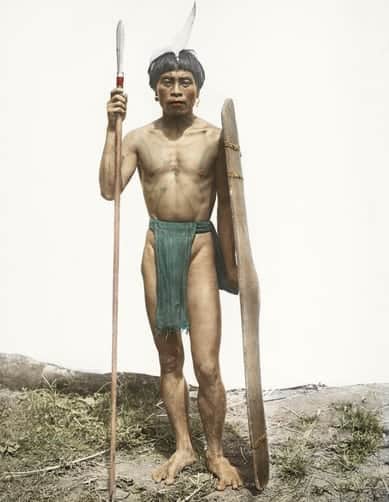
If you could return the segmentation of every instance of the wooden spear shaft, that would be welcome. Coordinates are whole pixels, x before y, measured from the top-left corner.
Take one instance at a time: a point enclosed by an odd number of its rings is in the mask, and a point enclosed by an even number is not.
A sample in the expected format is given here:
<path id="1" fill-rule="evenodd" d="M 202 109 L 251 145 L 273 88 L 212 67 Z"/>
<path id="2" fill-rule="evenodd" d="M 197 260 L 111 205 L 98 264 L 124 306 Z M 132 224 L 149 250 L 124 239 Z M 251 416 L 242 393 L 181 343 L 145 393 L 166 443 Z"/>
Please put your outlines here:
<path id="1" fill-rule="evenodd" d="M 116 436 L 117 414 L 117 349 L 118 327 L 118 297 L 119 275 L 119 243 L 120 221 L 120 198 L 122 182 L 121 177 L 122 121 L 122 116 L 117 114 L 115 126 L 115 161 L 114 184 L 114 246 L 113 269 L 113 293 L 112 316 L 112 369 L 111 374 L 112 378 L 111 387 L 111 433 L 110 456 L 109 487 L 109 502 L 115 501 L 116 481 Z M 117 67 L 116 88 L 123 88 L 124 79 L 123 70 L 124 28 L 122 21 L 118 22 L 116 33 Z"/>
<path id="2" fill-rule="evenodd" d="M 122 129 L 122 119 L 119 115 L 116 120 L 115 135 L 115 180 L 114 203 L 114 246 L 113 269 L 113 293 L 112 316 L 112 362 L 111 403 L 111 434 L 110 457 L 109 501 L 113 501 L 115 496 L 116 480 L 115 459 L 116 461 L 116 433 L 117 411 L 117 352 L 118 318 L 118 297 L 119 275 L 119 248 L 120 226 L 120 204 L 121 182 L 121 151 Z"/>

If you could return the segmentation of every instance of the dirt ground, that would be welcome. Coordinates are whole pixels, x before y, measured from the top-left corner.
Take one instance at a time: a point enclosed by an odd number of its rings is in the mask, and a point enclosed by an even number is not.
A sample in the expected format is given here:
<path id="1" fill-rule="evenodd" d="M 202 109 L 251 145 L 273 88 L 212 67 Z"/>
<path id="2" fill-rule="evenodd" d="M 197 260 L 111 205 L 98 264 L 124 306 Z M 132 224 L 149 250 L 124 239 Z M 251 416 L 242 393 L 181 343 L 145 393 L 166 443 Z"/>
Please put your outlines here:
<path id="1" fill-rule="evenodd" d="M 264 395 L 271 460 L 271 477 L 268 487 L 260 494 L 255 488 L 251 472 L 250 451 L 248 443 L 247 416 L 244 390 L 232 390 L 227 393 L 227 416 L 224 443 L 226 456 L 240 469 L 246 486 L 238 491 L 215 492 L 214 479 L 207 472 L 202 458 L 199 463 L 187 469 L 178 477 L 176 485 L 169 487 L 154 483 L 150 476 L 155 465 L 165 461 L 167 454 L 154 447 L 140 444 L 130 452 L 119 449 L 117 455 L 117 486 L 116 499 L 132 502 L 242 501 L 275 502 L 302 501 L 389 501 L 389 384 L 373 384 L 334 388 L 312 385 L 290 389 L 265 391 Z M 107 456 L 101 455 L 93 459 L 32 476 L 7 478 L 7 469 L 0 469 L 0 502 L 38 502 L 42 500 L 76 502 L 107 501 Z M 363 446 L 361 442 L 349 454 L 345 423 L 345 410 L 356 409 L 361 417 L 367 417 L 367 411 L 378 417 L 382 431 L 377 448 L 365 458 L 358 453 Z M 168 426 L 166 414 L 160 402 L 155 402 L 155 416 L 163 428 Z M 195 388 L 190 391 L 192 420 L 198 420 Z M 205 442 L 201 433 L 196 444 L 200 455 Z M 12 393 L 3 388 L 3 407 L 7 399 L 12 400 Z M 359 430 L 354 438 L 362 438 Z"/>

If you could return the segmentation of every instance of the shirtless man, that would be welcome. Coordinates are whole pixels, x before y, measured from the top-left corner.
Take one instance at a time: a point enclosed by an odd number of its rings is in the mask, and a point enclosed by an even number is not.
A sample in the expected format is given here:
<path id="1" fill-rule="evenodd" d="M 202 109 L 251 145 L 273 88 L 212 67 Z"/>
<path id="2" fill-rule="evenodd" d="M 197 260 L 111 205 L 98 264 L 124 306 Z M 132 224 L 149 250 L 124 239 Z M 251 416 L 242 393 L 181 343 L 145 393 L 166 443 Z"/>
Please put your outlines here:
<path id="1" fill-rule="evenodd" d="M 184 50 L 177 57 L 172 53 L 165 53 L 149 66 L 150 84 L 162 109 L 162 116 L 150 124 L 130 132 L 124 138 L 122 146 L 121 180 L 123 190 L 138 167 L 146 205 L 153 225 L 147 232 L 142 264 L 146 306 L 151 329 L 159 355 L 161 374 L 160 384 L 162 397 L 176 437 L 176 451 L 168 461 L 154 471 L 152 476 L 155 481 L 173 485 L 176 476 L 183 468 L 195 462 L 197 458 L 191 443 L 188 415 L 188 390 L 183 374 L 184 355 L 180 328 L 188 328 L 194 369 L 199 384 L 198 405 L 207 441 L 206 459 L 209 470 L 218 477 L 217 489 L 223 490 L 228 486 L 236 489 L 243 484 L 237 471 L 223 455 L 222 436 L 226 410 L 226 396 L 220 373 L 219 356 L 221 321 L 218 282 L 220 287 L 219 274 L 216 269 L 215 236 L 208 228 L 200 232 L 197 227 L 189 248 L 187 275 L 183 283 L 186 287 L 183 310 L 187 310 L 187 324 L 171 327 L 163 334 L 164 326 L 158 326 L 158 283 L 159 273 L 158 250 L 156 244 L 157 228 L 160 222 L 204 222 L 208 224 L 217 194 L 218 204 L 217 218 L 221 252 L 224 256 L 225 289 L 237 293 L 237 272 L 233 240 L 231 212 L 220 130 L 192 113 L 204 79 L 204 70 L 192 52 Z M 118 114 L 125 118 L 127 98 L 121 89 L 114 89 L 107 105 L 108 121 L 106 140 L 100 166 L 100 184 L 102 197 L 112 201 L 114 192 L 114 165 L 115 121 Z"/>

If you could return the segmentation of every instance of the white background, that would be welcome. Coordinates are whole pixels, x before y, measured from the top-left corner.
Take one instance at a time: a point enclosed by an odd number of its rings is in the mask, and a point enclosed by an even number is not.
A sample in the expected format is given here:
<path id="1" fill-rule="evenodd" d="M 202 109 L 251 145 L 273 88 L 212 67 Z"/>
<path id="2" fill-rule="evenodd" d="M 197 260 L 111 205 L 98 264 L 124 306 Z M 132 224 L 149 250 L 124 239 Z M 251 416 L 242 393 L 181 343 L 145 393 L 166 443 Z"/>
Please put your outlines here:
<path id="1" fill-rule="evenodd" d="M 388 185 L 389 144 L 389 3 L 385 0 L 265 0 L 198 0 L 198 13 L 191 42 L 207 72 L 198 114 L 218 125 L 224 98 L 234 97 L 239 127 L 251 239 L 262 292 L 261 335 L 263 382 L 265 388 L 287 386 L 319 381 L 331 385 L 389 381 L 388 359 L 389 297 Z M 105 135 L 106 119 L 105 104 L 115 80 L 115 28 L 120 18 L 126 27 L 125 87 L 130 97 L 125 132 L 152 120 L 160 113 L 148 84 L 146 71 L 151 53 L 168 42 L 184 21 L 191 7 L 191 0 L 151 1 L 2 0 L 0 7 L 0 166 L 0 242 L 0 352 L 16 352 L 73 368 L 110 371 L 113 222 L 113 205 L 99 197 L 98 168 Z M 122 197 L 119 352 L 120 370 L 158 374 L 158 361 L 146 320 L 139 264 L 148 220 L 138 179 L 136 175 Z M 244 385 L 238 299 L 222 292 L 223 322 L 222 371 L 227 388 Z M 186 370 L 190 381 L 194 382 L 188 353 Z"/>

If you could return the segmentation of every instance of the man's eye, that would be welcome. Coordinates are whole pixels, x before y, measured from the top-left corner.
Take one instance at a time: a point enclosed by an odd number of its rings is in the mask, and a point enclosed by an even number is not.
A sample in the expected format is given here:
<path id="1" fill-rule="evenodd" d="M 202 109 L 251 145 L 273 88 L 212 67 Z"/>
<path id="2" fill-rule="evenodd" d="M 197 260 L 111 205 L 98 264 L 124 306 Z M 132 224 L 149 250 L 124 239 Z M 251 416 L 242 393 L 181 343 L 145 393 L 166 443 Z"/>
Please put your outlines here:
<path id="1" fill-rule="evenodd" d="M 192 82 L 188 80 L 184 81 L 183 80 L 182 84 L 185 88 L 186 87 L 190 86 Z"/>
<path id="2" fill-rule="evenodd" d="M 163 79 L 162 83 L 165 85 L 169 85 L 171 84 L 171 80 L 167 79 Z"/>

